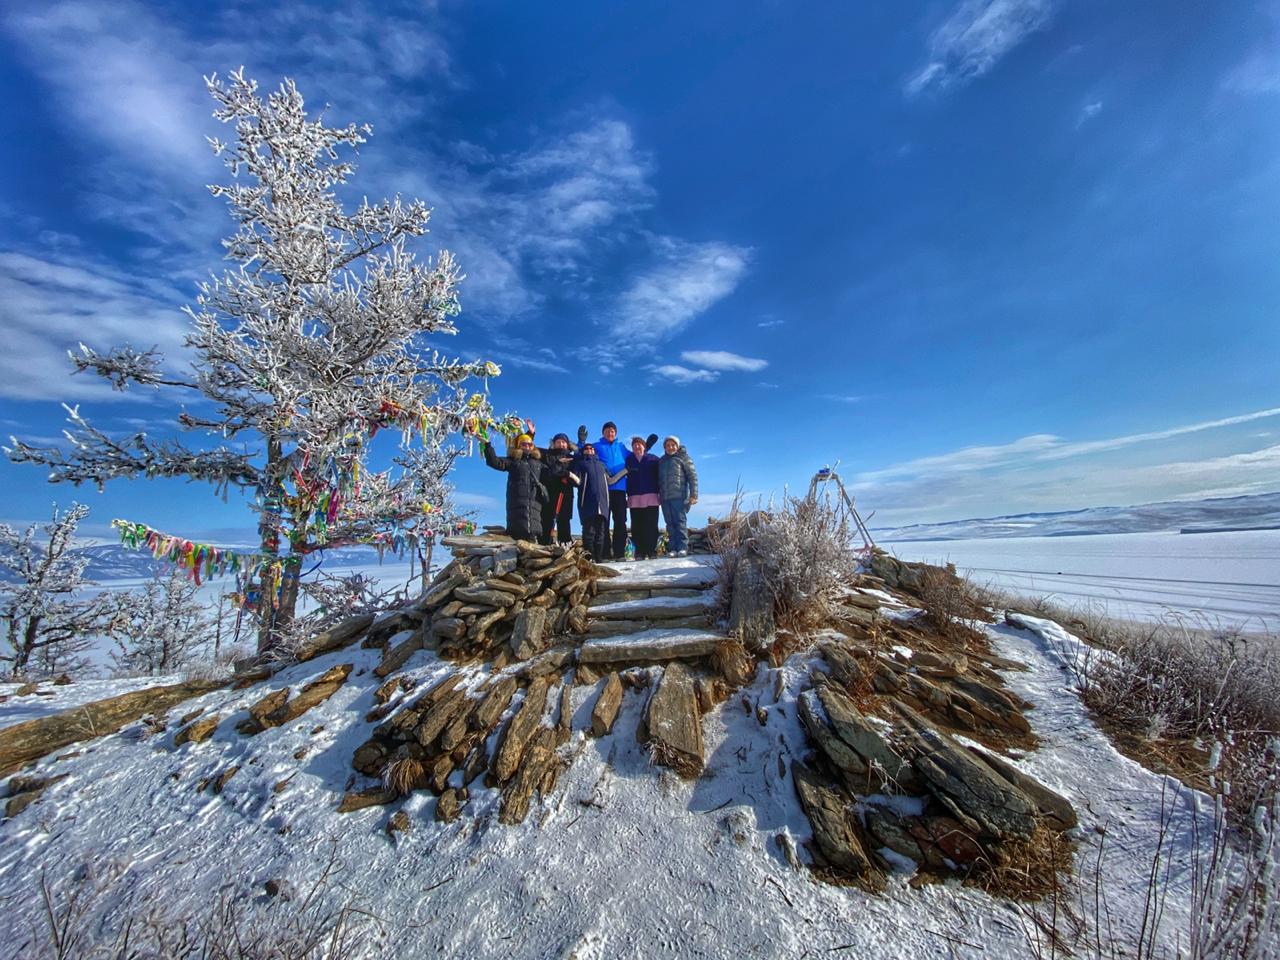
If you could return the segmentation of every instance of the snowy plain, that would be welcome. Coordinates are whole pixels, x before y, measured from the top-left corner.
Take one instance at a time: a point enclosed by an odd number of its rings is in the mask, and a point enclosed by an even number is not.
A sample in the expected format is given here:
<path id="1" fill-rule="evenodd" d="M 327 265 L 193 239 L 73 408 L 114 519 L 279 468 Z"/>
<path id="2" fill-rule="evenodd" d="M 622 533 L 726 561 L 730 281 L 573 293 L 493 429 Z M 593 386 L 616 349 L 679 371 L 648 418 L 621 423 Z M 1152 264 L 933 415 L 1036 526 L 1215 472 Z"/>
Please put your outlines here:
<path id="1" fill-rule="evenodd" d="M 1152 620 L 1173 616 L 1202 627 L 1235 626 L 1251 632 L 1280 633 L 1280 530 L 1184 534 L 1174 532 L 1052 537 L 893 542 L 879 544 L 903 560 L 956 564 L 958 572 L 980 586 L 991 585 L 1028 597 L 1047 596 L 1066 608 L 1094 606 L 1115 617 Z"/>
<path id="2" fill-rule="evenodd" d="M 365 955 L 503 957 L 805 957 L 830 953 L 867 958 L 1026 957 L 1032 920 L 1016 906 L 955 882 L 914 888 L 900 872 L 879 896 L 823 883 L 788 863 L 784 848 L 811 836 L 790 780 L 790 763 L 808 750 L 794 705 L 810 670 L 809 653 L 798 653 L 777 671 L 762 667 L 753 683 L 705 718 L 707 770 L 689 783 L 654 765 L 635 737 L 644 699 L 629 691 L 613 734 L 596 740 L 585 736 L 596 688 L 574 688 L 570 766 L 553 795 L 516 828 L 497 823 L 498 794 L 475 782 L 472 804 L 456 824 L 437 824 L 431 794 L 417 793 L 392 807 L 408 813 L 412 829 L 392 838 L 384 830 L 390 811 L 379 807 L 339 816 L 334 809 L 351 778 L 351 752 L 367 737 L 378 651 L 352 648 L 283 671 L 268 687 L 298 686 L 337 663 L 355 663 L 353 677 L 331 699 L 287 726 L 244 738 L 233 726 L 267 687 L 213 692 L 182 707 L 217 712 L 224 720 L 209 742 L 173 746 L 175 727 L 148 737 L 140 725 L 62 752 L 81 755 L 40 762 L 40 772 L 68 774 L 18 816 L 0 825 L 0 898 L 12 906 L 0 914 L 0 956 L 22 957 L 39 909 L 32 887 L 41 872 L 57 885 L 78 874 L 100 885 L 102 903 L 121 907 L 135 897 L 176 909 L 198 910 L 229 889 L 270 911 L 261 883 L 281 876 L 302 891 L 321 874 L 332 853 L 338 864 L 334 893 L 352 897 L 385 920 L 366 928 Z M 1076 885 L 1067 894 L 1087 927 L 1095 908 L 1092 883 L 1100 845 L 1102 902 L 1118 937 L 1135 941 L 1161 817 L 1170 819 L 1168 885 L 1159 940 L 1171 948 L 1186 941 L 1189 919 L 1190 823 L 1205 824 L 1194 795 L 1118 754 L 1087 717 L 1062 666 L 1077 642 L 1053 623 L 1026 620 L 1024 629 L 998 625 L 988 630 L 997 652 L 1028 667 L 1005 675 L 1010 688 L 1036 705 L 1029 718 L 1043 746 L 1012 761 L 1073 800 L 1080 818 Z M 424 685 L 451 668 L 424 650 L 407 667 Z M 240 768 L 220 795 L 197 791 L 197 783 L 234 765 Z"/>

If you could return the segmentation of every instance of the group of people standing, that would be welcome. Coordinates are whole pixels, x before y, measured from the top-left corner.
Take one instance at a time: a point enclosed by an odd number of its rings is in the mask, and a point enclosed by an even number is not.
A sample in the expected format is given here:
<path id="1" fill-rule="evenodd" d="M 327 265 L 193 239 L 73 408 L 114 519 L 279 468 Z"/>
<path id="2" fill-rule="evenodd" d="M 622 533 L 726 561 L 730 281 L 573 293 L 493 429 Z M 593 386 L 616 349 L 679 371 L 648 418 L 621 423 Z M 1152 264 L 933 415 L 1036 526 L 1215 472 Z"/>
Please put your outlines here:
<path id="1" fill-rule="evenodd" d="M 631 511 L 631 529 L 635 559 L 656 558 L 659 539 L 658 518 L 660 510 L 668 533 L 668 555 L 687 555 L 687 513 L 698 497 L 697 474 L 689 454 L 676 435 L 664 438 L 661 457 L 650 452 L 659 439 L 656 434 L 632 437 L 626 446 L 619 438 L 616 423 L 605 422 L 600 439 L 591 443 L 585 426 L 579 427 L 576 446 L 564 433 L 555 434 L 548 448 L 537 448 L 531 431 L 518 436 L 505 456 L 499 456 L 488 441 L 483 448 L 487 465 L 507 473 L 506 509 L 508 534 L 518 539 L 533 539 L 545 544 L 570 541 L 573 504 L 577 500 L 584 547 L 595 560 L 625 560 L 628 537 L 627 510 Z"/>

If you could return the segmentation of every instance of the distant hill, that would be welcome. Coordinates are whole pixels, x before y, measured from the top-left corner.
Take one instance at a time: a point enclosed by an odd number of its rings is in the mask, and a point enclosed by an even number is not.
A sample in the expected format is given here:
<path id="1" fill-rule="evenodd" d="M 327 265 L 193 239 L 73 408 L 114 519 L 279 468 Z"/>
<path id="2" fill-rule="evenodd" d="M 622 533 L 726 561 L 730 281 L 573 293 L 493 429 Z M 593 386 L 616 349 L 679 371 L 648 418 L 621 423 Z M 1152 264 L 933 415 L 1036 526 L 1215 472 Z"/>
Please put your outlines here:
<path id="1" fill-rule="evenodd" d="M 1173 531 L 1191 533 L 1280 527 L 1280 492 L 1194 501 L 1172 501 L 1120 507 L 1094 507 L 1071 511 L 1023 514 L 886 528 L 872 528 L 877 540 L 893 542 L 1002 538 L 1080 536 L 1087 535 Z"/>

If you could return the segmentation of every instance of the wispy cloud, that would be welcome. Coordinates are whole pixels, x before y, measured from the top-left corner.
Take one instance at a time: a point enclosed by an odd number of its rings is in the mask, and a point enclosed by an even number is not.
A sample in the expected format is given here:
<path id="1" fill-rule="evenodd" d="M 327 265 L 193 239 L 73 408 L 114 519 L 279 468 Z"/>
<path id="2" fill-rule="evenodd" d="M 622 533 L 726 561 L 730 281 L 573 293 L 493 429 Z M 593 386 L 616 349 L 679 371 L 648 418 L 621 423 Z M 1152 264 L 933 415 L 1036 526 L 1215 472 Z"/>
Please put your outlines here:
<path id="1" fill-rule="evenodd" d="M 775 319 L 766 319 L 757 322 L 756 327 L 765 329 L 777 327 L 786 324 L 787 320 Z"/>
<path id="2" fill-rule="evenodd" d="M 712 370 L 757 372 L 768 367 L 768 361 L 763 359 L 747 357 L 723 350 L 714 351 L 683 351 L 680 358 L 689 363 Z"/>
<path id="3" fill-rule="evenodd" d="M 1048 434 L 1030 435 L 1006 444 L 968 447 L 931 457 L 920 458 L 857 474 L 851 483 L 869 507 L 882 511 L 883 518 L 942 519 L 1044 509 L 1065 509 L 1106 504 L 1233 495 L 1277 489 L 1279 446 L 1198 459 L 1187 457 L 1185 447 L 1172 454 L 1154 445 L 1203 432 L 1224 429 L 1280 415 L 1280 407 L 1230 417 L 1098 440 L 1070 441 Z M 1152 444 L 1152 449 L 1117 456 L 1117 452 Z"/>
<path id="4" fill-rule="evenodd" d="M 963 0 L 947 19 L 935 29 L 929 37 L 927 62 L 905 83 L 904 90 L 908 96 L 917 96 L 930 89 L 944 90 L 950 87 L 965 84 L 987 73 L 1006 55 L 1030 34 L 1047 26 L 1057 7 L 1057 0 Z"/>
<path id="5" fill-rule="evenodd" d="M 1048 462 L 1113 451 L 1137 445 L 1250 422 L 1280 415 L 1280 408 L 1271 408 L 1241 415 L 1161 430 L 1090 441 L 1068 441 L 1050 434 L 1029 435 L 1007 444 L 967 447 L 941 455 L 916 459 L 859 475 L 859 481 L 872 482 L 916 475 L 936 475 L 962 472 L 1021 463 Z"/>
<path id="6" fill-rule="evenodd" d="M 831 402 L 847 404 L 853 404 L 861 402 L 866 398 L 856 395 L 834 394 L 822 394 L 821 399 Z"/>
<path id="7" fill-rule="evenodd" d="M 749 259 L 749 250 L 722 242 L 689 243 L 669 236 L 655 240 L 655 264 L 635 278 L 619 300 L 612 326 L 614 333 L 625 334 L 645 343 L 667 340 L 716 303 L 733 292 L 745 273 Z"/>
<path id="8" fill-rule="evenodd" d="M 1076 125 L 1077 129 L 1098 115 L 1103 110 L 1103 102 L 1099 100 L 1086 103 L 1081 108 L 1078 115 Z"/>
<path id="9" fill-rule="evenodd" d="M 128 343 L 142 350 L 156 345 L 172 362 L 180 353 L 189 322 L 179 309 L 184 300 L 178 291 L 138 281 L 123 271 L 83 262 L 75 266 L 20 253 L 0 252 L 0 329 L 5 330 L 5 350 L 0 352 L 0 396 L 27 400 L 138 399 L 149 396 L 149 391 L 114 392 L 104 380 L 92 375 L 73 376 L 66 353 L 82 341 L 99 349 Z"/>
<path id="10" fill-rule="evenodd" d="M 719 375 L 717 371 L 701 369 L 692 369 L 676 364 L 666 364 L 650 367 L 651 372 L 658 376 L 672 381 L 677 384 L 682 385 L 701 382 L 712 382 L 718 379 Z"/>

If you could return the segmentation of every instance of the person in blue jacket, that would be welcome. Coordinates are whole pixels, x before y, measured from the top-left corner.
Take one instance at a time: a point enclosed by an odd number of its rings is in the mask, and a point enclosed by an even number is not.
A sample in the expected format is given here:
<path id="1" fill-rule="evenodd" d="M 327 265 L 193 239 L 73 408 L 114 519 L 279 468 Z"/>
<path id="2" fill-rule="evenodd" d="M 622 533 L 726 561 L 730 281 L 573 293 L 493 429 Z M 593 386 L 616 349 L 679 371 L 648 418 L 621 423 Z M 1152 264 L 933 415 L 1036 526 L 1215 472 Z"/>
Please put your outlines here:
<path id="1" fill-rule="evenodd" d="M 611 478 L 621 472 L 621 477 L 609 484 L 609 512 L 612 523 L 612 532 L 609 558 L 615 560 L 625 560 L 627 537 L 626 515 L 628 506 L 626 474 L 626 457 L 629 451 L 627 446 L 618 439 L 618 430 L 615 422 L 609 421 L 602 426 L 602 437 L 594 445 L 595 452 Z M 651 434 L 645 444 L 646 451 L 657 442 L 657 434 Z M 580 427 L 580 434 L 585 432 Z"/>

